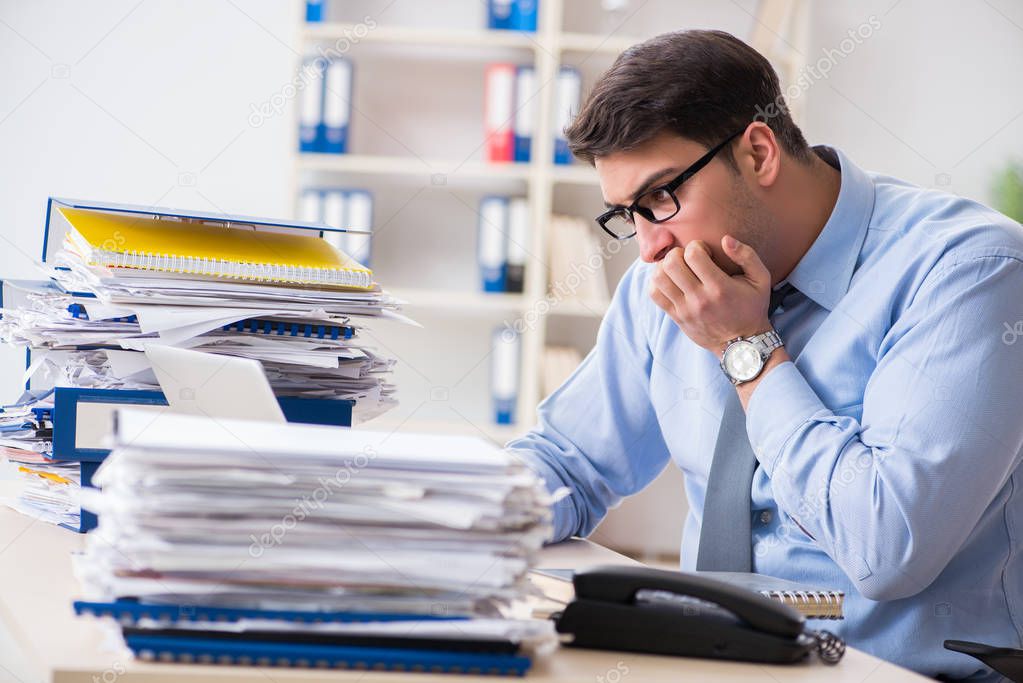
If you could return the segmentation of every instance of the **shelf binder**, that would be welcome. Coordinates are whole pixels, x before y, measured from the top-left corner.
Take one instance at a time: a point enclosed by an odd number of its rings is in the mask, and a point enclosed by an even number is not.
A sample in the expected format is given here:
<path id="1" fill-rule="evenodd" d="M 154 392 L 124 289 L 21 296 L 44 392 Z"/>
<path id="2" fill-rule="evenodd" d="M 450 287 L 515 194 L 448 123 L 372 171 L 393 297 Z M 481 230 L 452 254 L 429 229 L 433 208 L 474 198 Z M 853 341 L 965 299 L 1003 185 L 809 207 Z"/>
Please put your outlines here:
<path id="1" fill-rule="evenodd" d="M 125 634 L 126 645 L 143 661 L 312 668 L 333 668 L 363 670 L 504 675 L 523 676 L 531 665 L 530 658 L 521 655 L 491 654 L 377 647 L 338 646 L 266 641 L 236 641 L 199 637 L 166 637 L 154 634 L 130 632 Z"/>
<path id="2" fill-rule="evenodd" d="M 513 424 L 515 420 L 515 408 L 517 400 L 519 377 L 520 337 L 511 328 L 499 327 L 494 330 L 492 337 L 491 378 L 491 387 L 494 409 L 494 419 L 497 424 Z"/>
<path id="3" fill-rule="evenodd" d="M 512 10 L 511 23 L 513 29 L 524 32 L 535 32 L 537 28 L 538 6 L 540 0 L 515 0 Z"/>
<path id="4" fill-rule="evenodd" d="M 515 87 L 516 99 L 514 118 L 514 160 L 518 162 L 530 162 L 532 137 L 535 126 L 537 107 L 537 100 L 535 70 L 533 66 L 519 66 L 516 71 Z"/>
<path id="5" fill-rule="evenodd" d="M 479 212 L 478 233 L 478 261 L 483 292 L 504 292 L 506 287 L 508 217 L 509 212 L 509 201 L 506 197 L 496 196 L 487 196 L 481 200 Z"/>
<path id="6" fill-rule="evenodd" d="M 344 58 L 333 58 L 327 62 L 324 75 L 323 118 L 324 135 L 322 152 L 339 154 L 347 151 L 351 113 L 353 71 L 352 62 Z"/>
<path id="7" fill-rule="evenodd" d="M 528 200 L 524 197 L 516 197 L 509 200 L 508 217 L 506 292 L 520 293 L 524 291 L 525 279 L 525 266 L 527 258 L 529 239 L 529 207 Z"/>
<path id="8" fill-rule="evenodd" d="M 315 56 L 307 56 L 302 63 L 301 72 L 305 80 L 305 85 L 302 90 L 299 105 L 299 151 L 304 152 L 319 152 L 323 147 L 323 122 L 324 74 L 322 60 Z"/>
<path id="9" fill-rule="evenodd" d="M 306 17 L 305 19 L 307 23 L 318 23 L 323 21 L 324 19 L 326 0 L 306 0 Z"/>
<path id="10" fill-rule="evenodd" d="M 488 0 L 487 5 L 487 25 L 489 29 L 506 30 L 513 29 L 513 16 L 515 0 Z"/>
<path id="11" fill-rule="evenodd" d="M 571 164 L 572 156 L 567 140 L 564 136 L 564 131 L 578 112 L 581 100 L 582 85 L 580 72 L 576 68 L 564 66 L 560 68 L 556 83 L 555 137 L 554 164 Z"/>
<path id="12" fill-rule="evenodd" d="M 371 232 L 373 225 L 373 197 L 369 191 L 356 189 L 348 191 L 348 213 L 345 228 Z M 362 265 L 369 267 L 372 253 L 372 240 L 371 235 L 352 231 L 345 234 L 346 241 L 344 250 Z"/>
<path id="13" fill-rule="evenodd" d="M 492 162 L 509 162 L 514 160 L 514 135 L 512 127 L 514 116 L 514 110 L 516 69 L 514 65 L 505 63 L 489 64 L 485 72 L 484 95 L 484 119 L 486 146 L 486 160 Z"/>
<path id="14" fill-rule="evenodd" d="M 298 203 L 298 211 L 299 219 L 303 221 L 316 223 L 325 222 L 324 215 L 324 196 L 322 191 L 310 188 L 306 188 L 301 191 Z"/>

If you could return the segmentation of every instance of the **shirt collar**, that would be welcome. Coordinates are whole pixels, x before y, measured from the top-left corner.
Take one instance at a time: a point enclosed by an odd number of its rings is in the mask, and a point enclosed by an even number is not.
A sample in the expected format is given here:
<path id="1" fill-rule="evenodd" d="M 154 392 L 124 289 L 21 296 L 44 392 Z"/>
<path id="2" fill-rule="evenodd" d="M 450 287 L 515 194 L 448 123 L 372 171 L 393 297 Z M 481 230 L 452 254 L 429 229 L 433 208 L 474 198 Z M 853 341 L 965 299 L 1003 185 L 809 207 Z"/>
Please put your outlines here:
<path id="1" fill-rule="evenodd" d="M 840 192 L 830 216 L 817 238 L 786 279 L 804 294 L 826 309 L 833 310 L 848 290 L 853 272 L 863 244 L 874 207 L 874 185 L 869 176 L 837 148 L 815 147 L 822 156 L 832 152 L 837 158 L 841 174 Z"/>

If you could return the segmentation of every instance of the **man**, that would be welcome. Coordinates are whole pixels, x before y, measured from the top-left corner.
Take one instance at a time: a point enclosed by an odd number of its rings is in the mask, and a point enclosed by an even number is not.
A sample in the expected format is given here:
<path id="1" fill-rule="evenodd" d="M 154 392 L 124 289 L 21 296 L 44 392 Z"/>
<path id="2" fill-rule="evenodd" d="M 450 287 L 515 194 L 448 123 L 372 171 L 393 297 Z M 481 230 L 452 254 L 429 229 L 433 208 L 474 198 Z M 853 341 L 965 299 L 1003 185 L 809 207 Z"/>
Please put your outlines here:
<path id="1" fill-rule="evenodd" d="M 575 155 L 596 165 L 607 210 L 597 221 L 617 238 L 638 238 L 641 257 L 624 275 L 600 330 L 596 346 L 569 380 L 540 405 L 538 426 L 509 445 L 543 476 L 551 489 L 567 486 L 572 494 L 554 507 L 555 539 L 588 534 L 621 498 L 641 490 L 672 460 L 685 474 L 689 511 L 681 547 L 681 568 L 745 569 L 846 592 L 845 620 L 826 624 L 856 647 L 931 676 L 998 678 L 971 657 L 943 649 L 944 639 L 961 639 L 1019 648 L 1023 639 L 1023 348 L 1010 333 L 1023 318 L 1023 231 L 1018 224 L 976 203 L 863 171 L 838 149 L 808 146 L 783 104 L 776 75 L 765 58 L 731 35 L 709 30 L 666 34 L 625 51 L 599 81 L 566 134 Z M 728 464 L 733 451 L 749 452 L 747 473 Z M 738 480 L 739 498 L 727 498 Z"/>

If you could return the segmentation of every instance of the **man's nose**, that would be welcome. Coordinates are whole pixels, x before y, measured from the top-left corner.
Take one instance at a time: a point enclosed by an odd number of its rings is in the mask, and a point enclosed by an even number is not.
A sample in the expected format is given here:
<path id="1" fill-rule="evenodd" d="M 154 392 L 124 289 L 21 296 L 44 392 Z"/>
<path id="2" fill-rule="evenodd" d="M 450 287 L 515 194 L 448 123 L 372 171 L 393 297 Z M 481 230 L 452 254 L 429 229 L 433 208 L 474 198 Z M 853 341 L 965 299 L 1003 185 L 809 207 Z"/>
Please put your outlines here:
<path id="1" fill-rule="evenodd" d="M 636 214 L 634 218 L 637 232 L 636 237 L 639 241 L 641 259 L 647 263 L 653 263 L 661 260 L 664 256 L 674 245 L 674 237 L 667 228 L 659 224 L 653 223 Z"/>

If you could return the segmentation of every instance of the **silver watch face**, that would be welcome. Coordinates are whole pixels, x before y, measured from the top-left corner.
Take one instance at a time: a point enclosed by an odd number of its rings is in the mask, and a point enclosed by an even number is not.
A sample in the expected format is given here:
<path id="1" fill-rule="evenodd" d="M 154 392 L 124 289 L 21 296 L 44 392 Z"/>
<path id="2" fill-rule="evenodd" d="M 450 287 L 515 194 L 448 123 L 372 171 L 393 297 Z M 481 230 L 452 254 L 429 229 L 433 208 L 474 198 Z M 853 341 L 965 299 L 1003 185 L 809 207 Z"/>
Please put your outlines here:
<path id="1" fill-rule="evenodd" d="M 725 370 L 730 377 L 738 381 L 747 381 L 755 377 L 762 370 L 763 362 L 760 352 L 754 344 L 748 341 L 742 340 L 730 344 L 724 352 L 722 360 Z"/>

